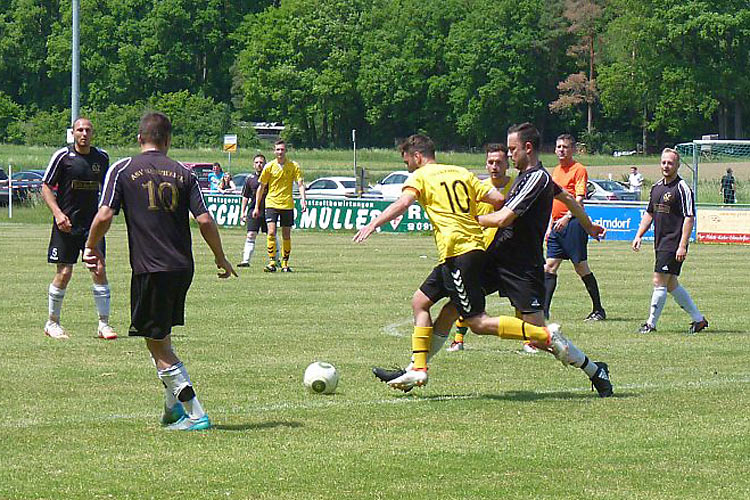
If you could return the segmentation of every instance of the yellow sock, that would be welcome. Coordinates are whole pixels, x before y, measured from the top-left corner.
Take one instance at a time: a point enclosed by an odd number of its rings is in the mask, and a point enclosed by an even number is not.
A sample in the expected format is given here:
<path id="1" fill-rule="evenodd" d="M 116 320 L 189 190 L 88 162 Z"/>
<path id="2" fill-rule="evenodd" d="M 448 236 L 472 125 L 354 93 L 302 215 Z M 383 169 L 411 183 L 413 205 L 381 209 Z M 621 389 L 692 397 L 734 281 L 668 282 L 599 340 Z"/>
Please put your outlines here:
<path id="1" fill-rule="evenodd" d="M 463 318 L 458 318 L 460 319 L 456 320 L 455 326 L 458 328 L 468 328 L 468 324 L 465 322 Z"/>
<path id="2" fill-rule="evenodd" d="M 462 333 L 456 332 L 454 336 L 454 341 L 459 343 L 463 343 L 464 341 L 464 334 Z"/>
<path id="3" fill-rule="evenodd" d="M 538 327 L 517 318 L 505 316 L 500 316 L 498 326 L 498 336 L 505 339 L 526 340 L 530 340 L 539 342 L 544 345 L 548 344 L 549 340 L 549 333 L 545 327 Z"/>
<path id="4" fill-rule="evenodd" d="M 272 265 L 276 265 L 276 255 L 277 249 L 275 236 L 267 235 L 267 251 L 269 259 L 269 263 Z"/>
<path id="5" fill-rule="evenodd" d="M 412 338 L 413 360 L 413 369 L 418 370 L 426 370 L 427 366 L 427 356 L 430 349 L 431 338 L 433 327 L 419 327 L 415 326 L 413 332 Z"/>
<path id="6" fill-rule="evenodd" d="M 289 257 L 291 252 L 291 239 L 282 239 L 282 264 L 284 267 L 288 266 Z"/>

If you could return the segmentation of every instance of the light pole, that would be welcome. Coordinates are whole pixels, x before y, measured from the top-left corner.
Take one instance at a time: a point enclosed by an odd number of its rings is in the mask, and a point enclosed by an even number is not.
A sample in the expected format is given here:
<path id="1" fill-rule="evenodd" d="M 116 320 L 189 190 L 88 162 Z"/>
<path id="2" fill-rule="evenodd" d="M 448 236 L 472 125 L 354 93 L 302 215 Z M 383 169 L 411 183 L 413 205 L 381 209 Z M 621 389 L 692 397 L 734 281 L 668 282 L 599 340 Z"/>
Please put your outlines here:
<path id="1" fill-rule="evenodd" d="M 80 69 L 79 34 L 79 0 L 72 0 L 72 60 L 71 83 L 71 125 L 72 127 L 79 116 L 79 91 Z"/>

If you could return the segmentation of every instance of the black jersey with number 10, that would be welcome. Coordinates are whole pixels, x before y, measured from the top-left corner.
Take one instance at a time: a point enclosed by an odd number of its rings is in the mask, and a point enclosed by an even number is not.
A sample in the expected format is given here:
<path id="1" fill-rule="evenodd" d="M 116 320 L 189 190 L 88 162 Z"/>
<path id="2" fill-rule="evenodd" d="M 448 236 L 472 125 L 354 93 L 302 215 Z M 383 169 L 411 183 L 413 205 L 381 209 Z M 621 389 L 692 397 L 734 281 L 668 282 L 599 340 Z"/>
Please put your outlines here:
<path id="1" fill-rule="evenodd" d="M 118 212 L 120 208 L 124 209 L 127 224 L 131 266 L 135 274 L 194 269 L 188 210 L 196 217 L 208 212 L 197 179 L 190 169 L 158 151 L 148 151 L 137 156 L 120 160 L 112 166 L 105 180 L 100 206 L 107 206 Z"/>

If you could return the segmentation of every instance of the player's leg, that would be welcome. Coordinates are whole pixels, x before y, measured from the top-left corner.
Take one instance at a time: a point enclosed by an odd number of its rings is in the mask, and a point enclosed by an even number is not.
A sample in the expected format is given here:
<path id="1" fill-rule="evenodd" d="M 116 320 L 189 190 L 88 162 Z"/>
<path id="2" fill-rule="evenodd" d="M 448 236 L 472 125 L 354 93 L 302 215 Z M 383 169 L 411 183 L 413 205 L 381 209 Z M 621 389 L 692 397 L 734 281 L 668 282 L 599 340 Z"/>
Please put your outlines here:
<path id="1" fill-rule="evenodd" d="M 258 233 L 258 230 L 248 230 L 246 234 L 246 238 L 243 250 L 242 260 L 238 265 L 238 267 L 249 267 L 249 264 L 255 249 L 255 244 Z M 248 226 L 253 219 L 248 219 Z"/>
<path id="2" fill-rule="evenodd" d="M 557 284 L 557 273 L 562 260 L 561 258 L 551 258 L 547 257 L 545 264 L 544 281 L 545 290 L 544 313 L 544 317 L 548 319 L 550 316 L 550 309 L 551 303 Z"/>
<path id="3" fill-rule="evenodd" d="M 58 339 L 65 339 L 70 338 L 60 324 L 61 313 L 63 302 L 67 287 L 73 274 L 73 264 L 57 264 L 55 274 L 51 283 L 48 289 L 48 319 L 43 330 L 47 336 Z"/>
<path id="4" fill-rule="evenodd" d="M 92 272 L 93 287 L 92 288 L 94 300 L 98 316 L 98 320 L 97 337 L 107 340 L 113 340 L 117 338 L 117 334 L 109 323 L 110 312 L 111 292 L 106 273 L 106 268 L 103 268 L 100 273 Z M 104 240 L 103 240 L 99 247 L 99 251 L 105 256 Z"/>
<path id="5" fill-rule="evenodd" d="M 678 283 L 678 275 L 670 275 L 670 280 L 667 286 L 667 290 L 672 296 L 680 307 L 690 315 L 692 320 L 688 330 L 688 334 L 695 334 L 710 326 L 704 315 L 700 312 L 688 291 Z"/>
<path id="6" fill-rule="evenodd" d="M 267 228 L 268 226 L 267 241 L 267 252 L 269 263 L 263 270 L 267 272 L 276 272 L 276 262 L 277 246 L 276 242 L 277 222 L 277 210 L 270 208 L 265 209 Z"/>
<path id="7" fill-rule="evenodd" d="M 292 270 L 289 266 L 289 260 L 291 252 L 291 227 L 293 220 L 289 223 L 291 221 L 283 221 L 289 225 L 282 223 L 282 229 L 281 227 L 282 237 L 282 272 L 291 272 Z M 289 214 L 291 216 L 291 210 Z"/>
<path id="8" fill-rule="evenodd" d="M 668 286 L 671 280 L 670 276 L 675 275 L 675 269 L 682 265 L 674 260 L 674 253 L 658 251 L 655 254 L 655 263 L 653 277 L 653 288 L 648 319 L 639 329 L 639 333 L 649 333 L 655 331 L 659 319 L 667 300 Z"/>
<path id="9" fill-rule="evenodd" d="M 454 335 L 454 339 L 451 344 L 447 349 L 447 351 L 452 352 L 464 351 L 464 337 L 468 330 L 468 325 L 460 316 L 455 322 L 456 331 Z"/>
<path id="10" fill-rule="evenodd" d="M 600 321 L 606 319 L 606 312 L 602 306 L 599 288 L 596 278 L 589 266 L 587 260 L 588 235 L 583 228 L 577 219 L 573 219 L 569 224 L 566 240 L 566 246 L 569 257 L 577 273 L 583 282 L 592 302 L 592 312 L 584 319 L 587 321 Z"/>

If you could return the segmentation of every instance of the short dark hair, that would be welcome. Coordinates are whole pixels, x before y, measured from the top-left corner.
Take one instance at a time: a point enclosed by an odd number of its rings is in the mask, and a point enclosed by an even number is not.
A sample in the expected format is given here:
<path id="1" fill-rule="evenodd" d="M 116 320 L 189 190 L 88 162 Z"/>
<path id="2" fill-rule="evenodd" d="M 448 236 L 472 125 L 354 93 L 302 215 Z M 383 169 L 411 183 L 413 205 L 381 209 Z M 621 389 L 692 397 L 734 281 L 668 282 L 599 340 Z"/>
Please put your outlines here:
<path id="1" fill-rule="evenodd" d="M 158 112 L 150 112 L 143 115 L 140 121 L 138 132 L 142 143 L 149 143 L 159 145 L 166 145 L 172 133 L 172 126 L 170 120 L 164 113 Z"/>
<path id="2" fill-rule="evenodd" d="M 539 151 L 541 139 L 540 138 L 540 134 L 536 127 L 531 122 L 527 122 L 511 126 L 508 130 L 508 135 L 515 133 L 517 133 L 522 143 L 530 142 L 532 145 L 535 151 Z"/>
<path id="3" fill-rule="evenodd" d="M 556 142 L 562 140 L 568 142 L 572 145 L 575 145 L 576 143 L 575 137 L 572 134 L 566 133 L 562 134 L 561 134 L 556 138 Z"/>
<path id="4" fill-rule="evenodd" d="M 506 145 L 502 143 L 490 143 L 485 146 L 485 152 L 486 154 L 498 152 L 502 152 L 507 155 L 508 153 L 508 149 Z"/>
<path id="5" fill-rule="evenodd" d="M 281 139 L 275 141 L 274 146 L 275 146 L 282 145 L 280 144 L 286 145 L 286 144 L 285 140 Z"/>
<path id="6" fill-rule="evenodd" d="M 428 158 L 435 159 L 435 146 L 432 140 L 428 136 L 420 134 L 413 134 L 401 143 L 398 148 L 401 154 L 411 154 L 418 152 Z"/>
<path id="7" fill-rule="evenodd" d="M 253 161 L 255 161 L 255 159 L 259 158 L 259 157 L 263 159 L 264 162 L 266 162 L 266 157 L 262 154 L 258 153 L 260 154 L 256 154 L 253 158 Z"/>
<path id="8" fill-rule="evenodd" d="M 221 168 L 221 166 L 219 162 L 215 162 L 211 165 L 214 167 L 219 166 L 217 167 Z"/>

